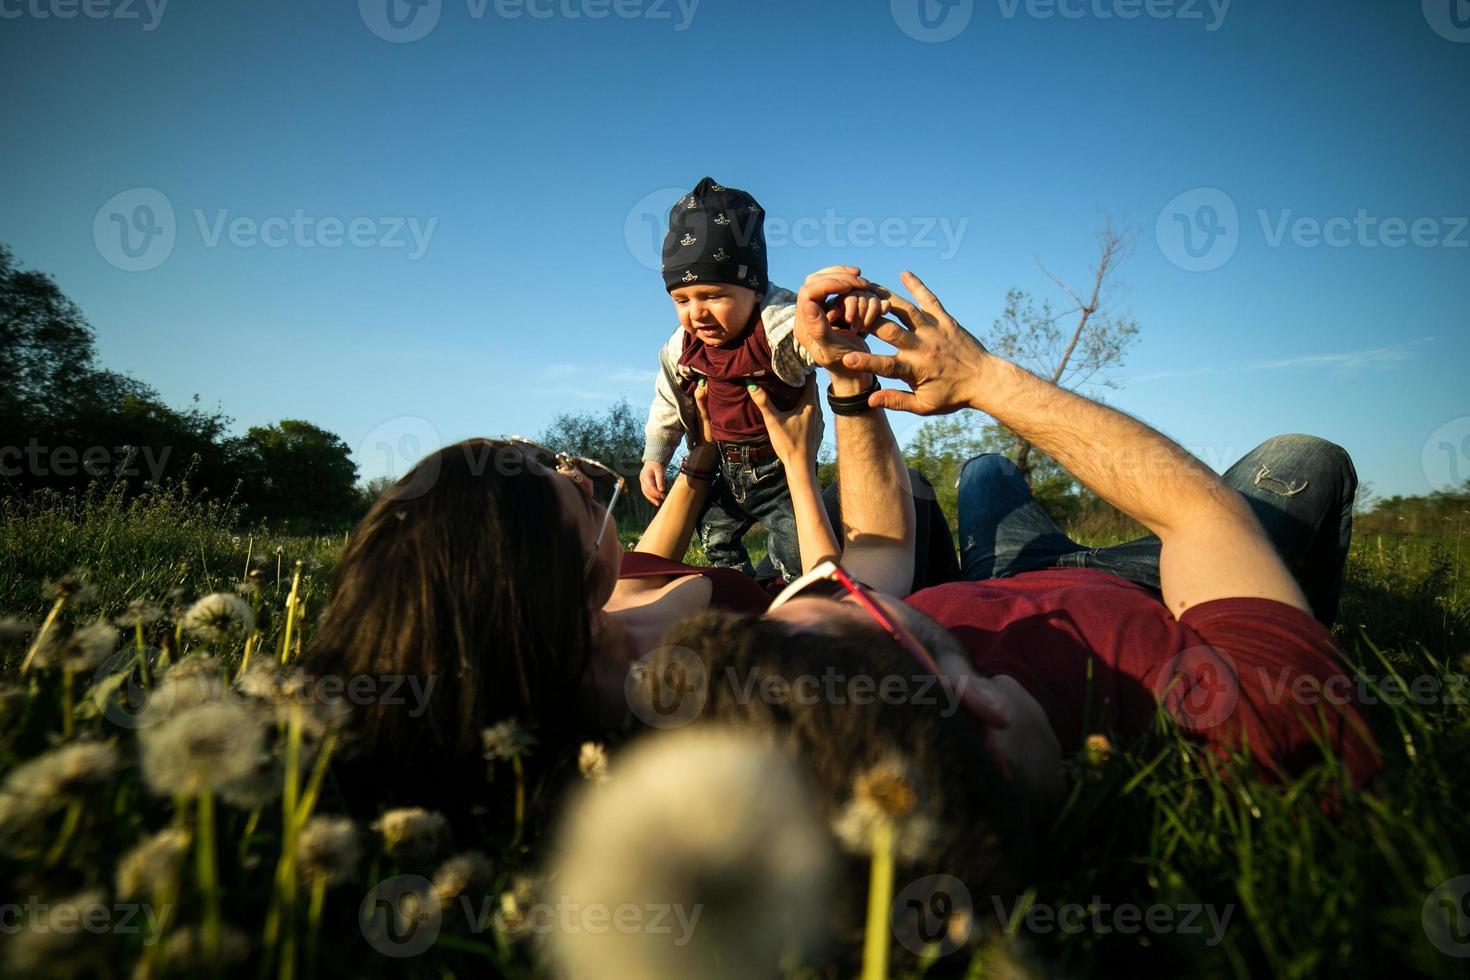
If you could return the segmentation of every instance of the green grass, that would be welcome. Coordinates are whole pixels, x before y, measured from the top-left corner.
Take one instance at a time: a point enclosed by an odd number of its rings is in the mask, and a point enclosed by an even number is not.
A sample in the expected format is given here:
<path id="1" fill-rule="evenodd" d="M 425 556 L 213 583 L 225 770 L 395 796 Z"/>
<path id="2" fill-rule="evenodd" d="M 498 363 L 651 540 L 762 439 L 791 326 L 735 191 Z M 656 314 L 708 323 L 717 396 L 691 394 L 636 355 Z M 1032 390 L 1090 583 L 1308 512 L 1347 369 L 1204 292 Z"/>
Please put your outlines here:
<path id="1" fill-rule="evenodd" d="M 1064 809 L 1045 833 L 1045 861 L 1023 901 L 1037 907 L 1101 901 L 1181 911 L 1198 903 L 1232 915 L 1221 939 L 1174 929 L 1075 933 L 1019 928 L 990 942 L 967 962 L 941 960 L 927 974 L 982 976 L 1463 976 L 1465 963 L 1432 946 L 1425 929 L 1451 910 L 1424 906 L 1435 886 L 1470 871 L 1470 707 L 1463 703 L 1470 642 L 1470 547 L 1464 520 L 1411 534 L 1371 531 L 1353 540 L 1337 637 L 1366 682 L 1380 687 L 1388 677 L 1429 678 L 1462 696 L 1381 704 L 1366 713 L 1385 758 L 1385 773 L 1370 794 L 1343 792 L 1344 775 L 1331 759 L 1287 786 L 1262 782 L 1241 759 L 1222 772 L 1203 761 L 1189 743 L 1169 733 L 1147 744 L 1117 746 L 1108 760 L 1073 760 L 1077 776 Z M 0 611 L 39 621 L 51 606 L 42 583 L 81 567 L 99 591 L 91 605 L 61 614 L 64 626 L 116 614 L 133 598 L 184 601 L 211 591 L 229 591 L 255 561 L 263 634 L 256 649 L 274 657 L 296 561 L 302 561 L 307 625 L 323 605 L 340 539 L 283 537 L 236 527 L 237 514 L 176 489 L 129 501 L 101 488 L 79 499 L 43 498 L 0 506 Z M 94 886 L 110 890 L 118 857 L 140 838 L 169 824 L 195 827 L 197 804 L 151 796 L 131 764 L 77 812 L 60 807 L 23 835 L 0 841 L 0 869 L 14 894 L 54 898 Z M 354 916 L 370 884 L 403 870 L 433 871 L 390 857 L 370 838 L 358 883 L 327 892 L 319 925 L 312 925 L 306 897 L 295 910 L 301 976 L 406 973 L 418 976 L 532 974 L 530 954 L 502 931 L 445 935 L 433 952 L 407 960 L 386 960 L 364 947 Z M 216 825 L 222 916 L 258 949 L 287 825 L 276 803 L 254 814 L 219 805 Z M 0 779 L 59 738 L 63 684 L 53 671 L 17 675 L 25 641 L 0 648 L 0 679 L 13 693 L 0 698 Z M 107 699 L 87 697 L 86 678 L 78 678 L 77 727 L 82 734 L 115 740 L 130 761 L 136 733 L 109 720 Z M 504 841 L 476 842 L 498 862 L 492 894 L 510 888 L 515 873 L 536 870 L 542 854 L 534 828 L 527 848 Z M 107 936 L 107 957 L 92 963 L 102 975 L 127 975 L 150 951 L 139 934 Z M 177 899 L 183 926 L 199 923 L 206 893 L 191 857 Z M 167 620 L 149 628 L 148 645 L 167 645 L 174 660 L 203 651 L 186 633 L 175 647 Z M 1068 529 L 1093 544 L 1128 533 L 1093 526 Z M 230 666 L 241 656 L 238 638 L 215 649 Z M 58 953 L 46 961 L 56 970 L 71 962 Z M 1324 796 L 1338 800 L 1331 814 L 1318 804 Z"/>

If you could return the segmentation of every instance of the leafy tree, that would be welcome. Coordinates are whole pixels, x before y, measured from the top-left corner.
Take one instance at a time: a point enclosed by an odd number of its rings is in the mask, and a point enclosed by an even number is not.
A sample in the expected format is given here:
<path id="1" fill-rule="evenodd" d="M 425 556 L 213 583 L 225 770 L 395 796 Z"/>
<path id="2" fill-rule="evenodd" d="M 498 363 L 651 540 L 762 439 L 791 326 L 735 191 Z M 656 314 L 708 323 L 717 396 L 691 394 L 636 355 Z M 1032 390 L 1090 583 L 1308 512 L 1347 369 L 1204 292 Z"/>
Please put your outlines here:
<path id="1" fill-rule="evenodd" d="M 288 419 L 268 426 L 250 428 L 237 447 L 245 480 L 241 496 L 253 519 L 306 521 L 316 525 L 344 523 L 356 512 L 361 498 L 356 484 L 358 471 L 345 440 L 306 421 Z"/>
<path id="2" fill-rule="evenodd" d="M 604 411 L 558 415 L 536 439 L 549 448 L 598 460 L 625 478 L 627 486 L 615 511 L 615 517 L 623 530 L 644 528 L 652 519 L 655 510 L 642 496 L 637 487 L 644 445 L 644 420 L 624 398 Z"/>

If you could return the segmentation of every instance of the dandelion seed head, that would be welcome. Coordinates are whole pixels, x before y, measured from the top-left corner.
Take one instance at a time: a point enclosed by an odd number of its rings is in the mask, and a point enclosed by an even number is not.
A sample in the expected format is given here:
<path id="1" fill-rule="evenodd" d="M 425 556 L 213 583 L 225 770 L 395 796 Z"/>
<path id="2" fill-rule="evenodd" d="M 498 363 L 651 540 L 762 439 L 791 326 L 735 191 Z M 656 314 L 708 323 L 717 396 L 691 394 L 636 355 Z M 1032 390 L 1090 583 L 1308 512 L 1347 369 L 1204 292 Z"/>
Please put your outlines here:
<path id="1" fill-rule="evenodd" d="M 349 818 L 318 816 L 312 818 L 301 831 L 297 846 L 297 858 L 304 875 L 309 879 L 321 881 L 330 886 L 355 878 L 361 851 L 360 837 L 356 826 Z"/>
<path id="2" fill-rule="evenodd" d="M 9 644 L 19 642 L 34 631 L 36 625 L 13 616 L 0 617 L 0 644 Z"/>
<path id="3" fill-rule="evenodd" d="M 483 757 L 488 760 L 508 760 L 525 756 L 537 744 L 536 739 L 513 719 L 509 719 L 482 730 Z"/>
<path id="4" fill-rule="evenodd" d="M 509 940 L 518 941 L 529 936 L 528 913 L 535 900 L 537 881 L 533 876 L 517 875 L 512 879 L 510 888 L 501 893 L 499 905 L 492 918 L 493 927 Z"/>
<path id="5" fill-rule="evenodd" d="M 206 790 L 213 791 L 244 781 L 257 774 L 265 753 L 265 733 L 259 713 L 228 700 L 197 705 L 173 712 L 162 722 L 139 732 L 142 770 L 146 782 L 157 795 L 192 796 Z"/>
<path id="6" fill-rule="evenodd" d="M 178 887 L 183 862 L 189 851 L 190 837 L 185 831 L 173 827 L 165 829 L 141 842 L 128 851 L 119 862 L 115 877 L 115 886 L 118 897 L 126 899 L 172 893 Z"/>
<path id="7" fill-rule="evenodd" d="M 75 605 L 83 605 L 93 600 L 97 593 L 96 585 L 86 580 L 86 573 L 82 570 L 76 570 L 53 580 L 48 580 L 45 585 L 46 594 L 51 601 L 64 600 Z"/>
<path id="8" fill-rule="evenodd" d="M 894 855 L 901 860 L 914 862 L 929 854 L 939 841 L 939 823 L 927 810 L 928 794 L 923 791 L 912 768 L 907 761 L 892 754 L 859 773 L 854 781 L 852 799 L 834 818 L 833 830 L 839 841 L 850 851 L 863 854 L 871 853 L 876 829 L 881 822 L 892 828 Z"/>
<path id="9" fill-rule="evenodd" d="M 433 877 L 433 893 L 441 906 L 448 906 L 463 895 L 474 894 L 488 888 L 494 877 L 493 865 L 487 856 L 477 850 L 456 855 L 440 865 Z"/>
<path id="10" fill-rule="evenodd" d="M 116 625 L 125 629 L 132 629 L 142 626 L 148 626 L 160 620 L 163 616 L 163 609 L 158 605 L 145 599 L 139 598 L 131 601 L 125 611 L 114 620 Z"/>
<path id="11" fill-rule="evenodd" d="M 122 763 L 116 746 L 105 742 L 79 741 L 50 750 L 11 771 L 0 790 L 7 797 L 33 801 L 49 812 L 68 800 L 81 798 L 92 789 L 110 785 Z"/>
<path id="12" fill-rule="evenodd" d="M 578 762 L 579 770 L 582 776 L 592 782 L 597 783 L 605 782 L 608 778 L 608 761 L 605 749 L 601 743 L 589 742 L 583 742 L 580 748 Z"/>
<path id="13" fill-rule="evenodd" d="M 435 855 L 447 842 L 449 835 L 448 821 L 443 814 L 418 807 L 391 809 L 370 826 L 382 836 L 384 848 L 391 857 L 413 861 L 425 860 Z"/>
<path id="14" fill-rule="evenodd" d="M 587 907 L 615 908 L 626 903 L 703 910 L 689 942 L 677 947 L 669 936 L 640 932 L 592 934 L 556 931 L 549 938 L 552 953 L 568 975 L 616 978 L 694 976 L 710 979 L 779 974 L 782 955 L 811 948 L 827 932 L 833 857 L 829 832 L 816 815 L 819 811 L 788 756 L 761 740 L 714 727 L 698 726 L 645 739 L 619 758 L 618 777 L 604 784 L 583 786 L 557 839 L 553 872 L 558 896 Z"/>
<path id="15" fill-rule="evenodd" d="M 208 642 L 221 643 L 228 639 L 232 629 L 239 628 L 241 632 L 248 633 L 254 628 L 255 618 L 251 607 L 236 595 L 225 593 L 212 593 L 195 602 L 183 616 L 182 625 L 189 632 Z"/>
<path id="16" fill-rule="evenodd" d="M 105 971 L 108 946 L 98 935 L 81 928 L 59 928 L 59 924 L 65 922 L 74 924 L 87 921 L 92 909 L 101 906 L 109 909 L 106 893 L 99 889 L 91 889 L 62 900 L 48 903 L 42 920 L 47 924 L 42 928 L 23 928 L 8 936 L 5 945 L 5 962 L 11 976 L 44 976 L 59 977 L 84 976 L 95 970 L 99 974 Z"/>
<path id="17" fill-rule="evenodd" d="M 211 962 L 202 928 L 196 927 L 177 927 L 170 930 L 163 942 L 161 972 L 164 976 L 197 977 L 209 974 L 214 967 L 244 964 L 250 953 L 250 940 L 244 933 L 228 925 L 222 925 L 218 938 L 218 956 L 216 962 Z"/>

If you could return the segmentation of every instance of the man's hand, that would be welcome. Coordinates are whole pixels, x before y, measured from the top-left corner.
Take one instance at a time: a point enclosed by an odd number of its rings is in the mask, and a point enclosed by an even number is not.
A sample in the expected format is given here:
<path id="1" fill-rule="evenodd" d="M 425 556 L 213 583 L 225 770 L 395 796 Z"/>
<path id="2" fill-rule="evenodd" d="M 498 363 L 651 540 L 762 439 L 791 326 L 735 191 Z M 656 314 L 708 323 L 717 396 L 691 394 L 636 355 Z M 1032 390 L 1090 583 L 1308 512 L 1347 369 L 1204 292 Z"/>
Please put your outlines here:
<path id="1" fill-rule="evenodd" d="M 645 498 L 655 506 L 660 506 L 663 502 L 667 492 L 665 467 L 656 461 L 651 460 L 645 462 L 640 473 L 640 487 Z"/>
<path id="2" fill-rule="evenodd" d="M 856 267 L 832 266 L 818 271 L 807 277 L 798 294 L 794 332 L 797 340 L 819 366 L 826 368 L 833 376 L 835 388 L 842 379 L 856 378 L 859 374 L 843 366 L 843 355 L 853 352 L 867 352 L 866 344 L 856 332 L 833 326 L 828 317 L 828 298 L 835 295 L 841 298 L 844 306 L 853 293 L 873 288 Z"/>
<path id="3" fill-rule="evenodd" d="M 973 392 L 978 389 L 989 352 L 949 315 L 935 295 L 913 274 L 905 271 L 902 278 L 918 305 L 879 287 L 874 287 L 904 326 L 883 320 L 873 333 L 897 349 L 895 355 L 874 355 L 860 349 L 843 353 L 841 363 L 846 370 L 871 373 L 903 381 L 914 390 L 910 392 L 888 389 L 875 392 L 868 403 L 873 407 L 893 409 L 923 416 L 950 413 L 962 408 L 974 407 Z"/>

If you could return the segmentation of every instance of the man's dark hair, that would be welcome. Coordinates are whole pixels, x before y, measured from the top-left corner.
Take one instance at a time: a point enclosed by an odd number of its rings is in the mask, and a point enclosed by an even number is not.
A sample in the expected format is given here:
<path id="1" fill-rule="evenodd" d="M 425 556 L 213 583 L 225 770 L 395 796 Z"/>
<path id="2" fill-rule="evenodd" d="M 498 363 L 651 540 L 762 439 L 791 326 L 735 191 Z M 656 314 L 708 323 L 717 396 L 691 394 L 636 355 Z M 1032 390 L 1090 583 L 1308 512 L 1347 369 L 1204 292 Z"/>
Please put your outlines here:
<path id="1" fill-rule="evenodd" d="M 976 899 L 975 918 L 982 921 L 991 909 L 979 907 L 982 895 L 1017 894 L 1031 862 L 1030 803 L 1021 788 L 1006 777 L 986 745 L 984 730 L 961 708 L 946 713 L 950 700 L 936 683 L 922 698 L 916 679 L 932 675 L 883 633 L 834 621 L 821 632 L 794 632 L 786 624 L 751 616 L 712 611 L 686 619 L 667 636 L 664 651 L 674 658 L 697 654 L 707 669 L 707 698 L 700 719 L 766 736 L 792 755 L 808 781 L 829 825 L 837 823 L 864 774 L 899 758 L 913 783 L 919 809 L 933 818 L 931 842 L 919 855 L 896 854 L 896 890 L 927 875 L 946 874 L 962 880 Z M 837 950 L 861 949 L 869 861 L 866 855 L 845 849 L 843 898 L 834 909 L 833 937 Z M 761 691 L 791 691 L 798 677 L 822 678 L 829 669 L 842 677 L 871 677 L 877 690 L 884 678 L 904 678 L 911 697 L 856 703 L 844 693 L 832 698 L 824 687 L 817 698 L 768 697 Z"/>

